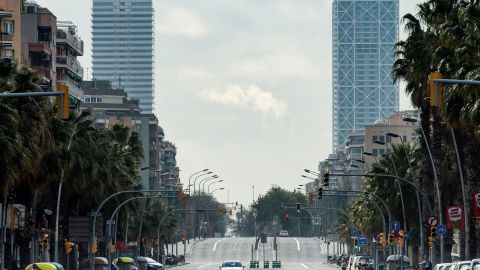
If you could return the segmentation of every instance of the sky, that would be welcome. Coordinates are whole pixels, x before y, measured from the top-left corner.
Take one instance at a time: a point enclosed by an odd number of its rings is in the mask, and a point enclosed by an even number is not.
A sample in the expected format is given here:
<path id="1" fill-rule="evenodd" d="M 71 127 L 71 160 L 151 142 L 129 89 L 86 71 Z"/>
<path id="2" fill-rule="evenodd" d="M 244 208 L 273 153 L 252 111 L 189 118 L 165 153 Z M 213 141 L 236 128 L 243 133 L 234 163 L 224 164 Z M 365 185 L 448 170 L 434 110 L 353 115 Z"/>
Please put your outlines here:
<path id="1" fill-rule="evenodd" d="M 332 65 L 331 0 L 154 0 L 155 20 L 155 112 L 168 140 L 177 145 L 177 162 L 181 172 L 181 179 L 185 184 L 192 173 L 207 168 L 217 174 L 225 182 L 212 185 L 212 189 L 224 186 L 225 190 L 213 193 L 221 202 L 239 202 L 247 205 L 260 194 L 264 194 L 273 184 L 291 190 L 308 181 L 300 177 L 305 168 L 316 170 L 319 161 L 323 160 L 331 153 L 332 135 Z M 91 0 L 37 0 L 38 4 L 51 10 L 59 20 L 71 21 L 78 26 L 79 34 L 85 43 L 84 56 L 79 59 L 84 66 L 87 80 L 91 79 Z M 416 12 L 415 6 L 421 0 L 400 0 L 400 15 Z M 409 109 L 409 102 L 401 87 L 400 109 Z M 401 30 L 400 38 L 405 36 Z"/>

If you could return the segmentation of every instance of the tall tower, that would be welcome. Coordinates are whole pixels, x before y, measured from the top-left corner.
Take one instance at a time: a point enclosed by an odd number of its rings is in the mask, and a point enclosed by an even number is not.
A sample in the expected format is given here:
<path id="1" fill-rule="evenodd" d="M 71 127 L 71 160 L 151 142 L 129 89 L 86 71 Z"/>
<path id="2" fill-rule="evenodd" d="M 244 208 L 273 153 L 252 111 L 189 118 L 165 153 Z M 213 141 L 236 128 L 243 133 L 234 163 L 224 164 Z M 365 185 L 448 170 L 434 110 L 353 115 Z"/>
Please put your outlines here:
<path id="1" fill-rule="evenodd" d="M 153 113 L 154 87 L 154 12 L 152 0 L 93 0 L 92 26 L 93 66 L 93 78 L 111 81 L 114 88 L 123 88 L 130 98 L 139 99 L 142 113 Z"/>
<path id="2" fill-rule="evenodd" d="M 399 0 L 333 0 L 333 32 L 333 115 L 333 151 L 345 143 L 347 136 L 351 134 L 364 133 L 364 126 L 371 123 L 380 118 L 386 118 L 390 113 L 399 108 L 399 92 L 398 85 L 394 84 L 391 73 L 394 60 L 394 44 L 398 41 L 399 31 Z"/>

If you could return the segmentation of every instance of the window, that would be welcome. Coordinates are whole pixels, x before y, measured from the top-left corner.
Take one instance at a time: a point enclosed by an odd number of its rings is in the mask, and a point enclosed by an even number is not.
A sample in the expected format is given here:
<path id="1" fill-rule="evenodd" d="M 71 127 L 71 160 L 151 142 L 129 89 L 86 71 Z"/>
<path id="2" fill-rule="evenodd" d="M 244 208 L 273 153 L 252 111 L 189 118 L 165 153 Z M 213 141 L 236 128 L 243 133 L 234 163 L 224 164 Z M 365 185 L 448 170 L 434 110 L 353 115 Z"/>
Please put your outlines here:
<path id="1" fill-rule="evenodd" d="M 385 142 L 385 136 L 381 135 L 383 136 L 379 136 L 379 141 L 384 142 Z"/>
<path id="2" fill-rule="evenodd" d="M 381 155 L 385 154 L 385 149 L 379 149 L 379 154 Z"/>
<path id="3" fill-rule="evenodd" d="M 407 136 L 405 134 L 403 137 L 403 141 L 406 142 L 407 140 Z"/>
<path id="4" fill-rule="evenodd" d="M 90 98 L 88 97 L 87 96 L 84 100 L 85 103 L 90 103 Z"/>
<path id="5" fill-rule="evenodd" d="M 11 34 L 15 33 L 14 32 L 14 22 L 12 21 L 5 21 L 4 26 L 4 33 Z"/>
<path id="6" fill-rule="evenodd" d="M 378 140 L 378 137 L 376 136 L 372 136 L 372 142 L 374 142 Z"/>
<path id="7" fill-rule="evenodd" d="M 390 136 L 386 136 L 386 141 L 387 143 L 391 143 L 391 137 Z"/>
<path id="8" fill-rule="evenodd" d="M 379 155 L 378 154 L 378 149 L 373 149 L 372 154 L 375 156 Z"/>

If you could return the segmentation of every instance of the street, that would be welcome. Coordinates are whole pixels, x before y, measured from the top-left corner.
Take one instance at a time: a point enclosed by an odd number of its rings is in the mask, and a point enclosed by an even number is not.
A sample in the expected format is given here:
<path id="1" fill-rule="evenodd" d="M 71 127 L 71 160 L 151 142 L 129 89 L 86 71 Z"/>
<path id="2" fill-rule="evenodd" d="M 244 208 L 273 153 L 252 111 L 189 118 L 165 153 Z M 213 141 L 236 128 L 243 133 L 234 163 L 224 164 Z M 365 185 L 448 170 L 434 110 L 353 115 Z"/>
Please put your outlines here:
<path id="1" fill-rule="evenodd" d="M 191 253 L 186 257 L 187 265 L 176 267 L 183 270 L 198 269 L 206 270 L 218 268 L 223 260 L 240 260 L 248 269 L 251 258 L 252 246 L 256 240 L 253 238 L 215 238 L 203 240 L 196 243 L 192 249 Z M 282 263 L 282 269 L 333 269 L 333 267 L 325 264 L 326 258 L 326 244 L 322 241 L 316 238 L 302 238 L 287 237 L 283 238 L 277 238 L 278 252 L 278 258 Z M 275 252 L 273 249 L 273 238 L 268 237 L 265 247 L 265 255 L 263 252 L 263 246 L 260 242 L 258 250 L 254 251 L 254 260 L 258 259 L 261 268 L 263 268 L 263 259 L 270 261 L 270 268 L 272 268 L 271 261 L 275 259 Z"/>

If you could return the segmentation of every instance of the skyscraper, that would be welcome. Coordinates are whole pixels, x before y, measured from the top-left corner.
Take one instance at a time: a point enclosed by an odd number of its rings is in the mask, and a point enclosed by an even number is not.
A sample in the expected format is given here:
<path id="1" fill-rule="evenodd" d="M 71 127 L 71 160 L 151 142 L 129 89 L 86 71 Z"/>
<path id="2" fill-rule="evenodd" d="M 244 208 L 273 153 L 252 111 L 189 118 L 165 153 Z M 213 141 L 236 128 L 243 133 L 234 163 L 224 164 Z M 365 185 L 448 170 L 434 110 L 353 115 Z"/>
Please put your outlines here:
<path id="1" fill-rule="evenodd" d="M 380 118 L 385 118 L 399 108 L 399 92 L 398 85 L 394 85 L 391 73 L 394 60 L 394 44 L 398 41 L 399 29 L 399 0 L 333 0 L 333 7 L 333 99 L 333 150 L 345 143 L 348 134 L 364 133 L 364 126 L 371 123 Z"/>
<path id="2" fill-rule="evenodd" d="M 142 113 L 153 113 L 154 87 L 154 60 L 153 56 L 154 48 L 154 13 L 152 0 L 93 0 L 92 27 L 93 65 L 93 79 L 110 80 L 114 88 L 123 88 L 131 98 L 139 99 Z"/>

